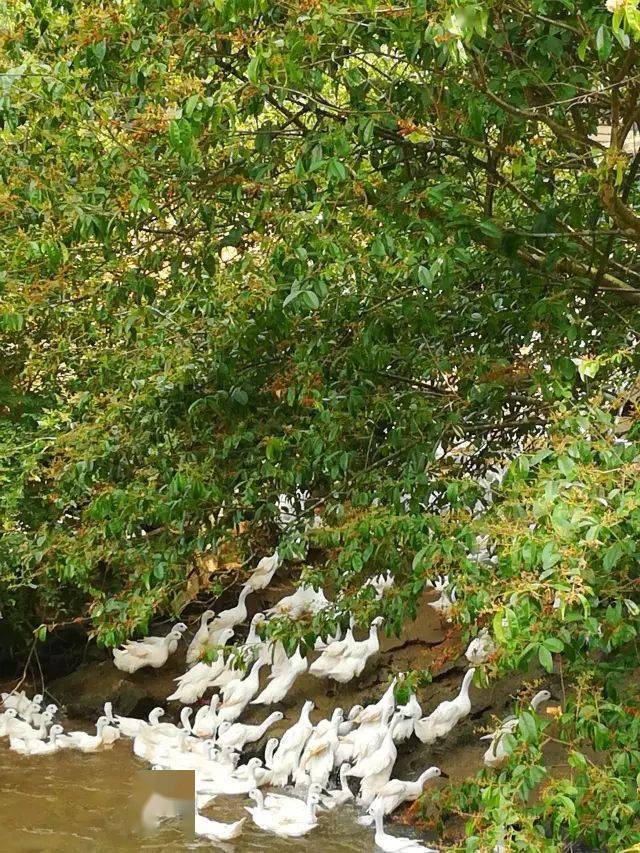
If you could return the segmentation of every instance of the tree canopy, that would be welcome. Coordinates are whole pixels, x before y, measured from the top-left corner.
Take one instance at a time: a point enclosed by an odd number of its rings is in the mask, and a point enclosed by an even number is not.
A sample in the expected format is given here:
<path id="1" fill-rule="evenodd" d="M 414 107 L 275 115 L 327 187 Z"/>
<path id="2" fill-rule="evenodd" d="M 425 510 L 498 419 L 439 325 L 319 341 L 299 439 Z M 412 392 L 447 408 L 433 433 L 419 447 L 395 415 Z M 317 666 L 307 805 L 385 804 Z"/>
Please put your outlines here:
<path id="1" fill-rule="evenodd" d="M 637 840 L 638 721 L 620 690 L 620 677 L 637 661 L 640 432 L 635 423 L 640 284 L 638 3 L 627 0 L 517 0 L 510 2 L 268 0 L 14 0 L 0 4 L 0 198 L 4 216 L 0 232 L 0 484 L 0 611 L 16 637 L 80 619 L 107 646 L 205 594 L 210 596 L 276 543 L 316 583 L 327 581 L 363 622 L 382 610 L 391 632 L 411 615 L 428 578 L 448 572 L 458 588 L 457 620 L 467 629 L 490 626 L 501 651 L 484 676 L 491 678 L 535 660 L 549 672 L 559 659 L 583 687 L 565 722 L 577 754 L 573 787 L 551 785 L 537 812 L 526 815 L 510 799 L 539 783 L 538 730 L 528 731 L 520 777 L 468 790 L 465 812 L 485 811 L 469 829 L 468 850 L 518 822 L 523 839 L 540 838 L 541 826 L 621 847 Z M 343 610 L 308 625 L 277 624 L 285 639 L 309 641 Z M 397 585 L 380 603 L 362 581 L 390 569 Z M 281 529 L 278 498 L 309 493 L 296 518 Z M 611 775 L 583 756 L 585 742 L 611 748 Z M 473 559 L 476 541 L 488 542 L 494 562 Z M 605 838 L 598 813 L 608 809 Z"/>

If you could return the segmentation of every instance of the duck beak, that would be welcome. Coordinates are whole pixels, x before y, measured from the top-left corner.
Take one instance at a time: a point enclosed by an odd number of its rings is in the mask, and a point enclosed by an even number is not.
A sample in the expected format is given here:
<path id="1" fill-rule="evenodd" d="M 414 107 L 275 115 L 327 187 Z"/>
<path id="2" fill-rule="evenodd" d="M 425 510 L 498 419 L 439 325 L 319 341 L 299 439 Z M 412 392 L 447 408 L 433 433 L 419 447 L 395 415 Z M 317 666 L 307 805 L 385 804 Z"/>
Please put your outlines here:
<path id="1" fill-rule="evenodd" d="M 442 778 L 448 779 L 450 778 L 449 774 L 443 771 L 441 771 L 440 776 Z"/>

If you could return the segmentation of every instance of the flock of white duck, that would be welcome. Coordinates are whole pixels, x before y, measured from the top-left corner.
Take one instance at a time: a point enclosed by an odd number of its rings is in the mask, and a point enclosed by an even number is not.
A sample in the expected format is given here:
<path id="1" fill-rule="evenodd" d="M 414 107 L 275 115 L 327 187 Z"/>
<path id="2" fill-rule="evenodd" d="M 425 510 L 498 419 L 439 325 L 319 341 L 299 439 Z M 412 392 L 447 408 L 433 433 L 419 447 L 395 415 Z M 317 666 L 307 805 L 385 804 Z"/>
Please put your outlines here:
<path id="1" fill-rule="evenodd" d="M 367 639 L 355 640 L 353 620 L 345 634 L 316 641 L 317 658 L 310 666 L 298 649 L 290 658 L 279 641 L 262 641 L 257 630 L 270 616 L 285 614 L 295 619 L 330 606 L 322 591 L 303 585 L 266 612 L 253 616 L 246 639 L 212 661 L 202 660 L 208 649 L 222 650 L 247 618 L 247 596 L 268 586 L 279 565 L 278 553 L 262 559 L 240 593 L 236 607 L 217 613 L 205 611 L 185 654 L 188 668 L 167 700 L 183 703 L 179 725 L 159 721 L 165 710 L 156 707 L 146 720 L 114 715 L 111 702 L 106 703 L 93 735 L 80 731 L 65 732 L 55 721 L 56 705 L 43 706 L 43 695 L 30 698 L 23 692 L 0 695 L 5 710 L 0 715 L 0 736 L 8 736 L 11 749 L 25 755 L 49 755 L 68 748 L 90 753 L 110 749 L 120 737 L 131 738 L 134 754 L 158 769 L 194 770 L 196 782 L 196 833 L 213 841 L 226 841 L 240 836 L 246 817 L 234 823 L 216 822 L 199 813 L 219 796 L 248 795 L 254 804 L 246 808 L 257 827 L 281 837 L 302 837 L 318 826 L 318 812 L 352 801 L 364 811 L 358 822 L 375 827 L 375 844 L 384 851 L 415 853 L 431 850 L 412 839 L 388 835 L 383 826 L 384 817 L 406 802 L 418 799 L 427 781 L 446 775 L 437 767 L 428 767 L 414 782 L 391 778 L 399 744 L 414 736 L 428 745 L 447 735 L 471 710 L 469 692 L 475 669 L 467 670 L 456 698 L 442 702 L 426 717 L 412 692 L 405 704 L 397 705 L 395 694 L 398 678 L 394 678 L 378 702 L 365 707 L 356 705 L 346 714 L 338 706 L 329 718 L 311 723 L 312 701 L 305 701 L 298 719 L 279 738 L 268 739 L 263 760 L 254 757 L 242 764 L 243 750 L 261 740 L 285 715 L 276 710 L 257 726 L 238 722 L 247 705 L 270 705 L 283 701 L 297 678 L 308 669 L 312 675 L 345 683 L 359 676 L 379 648 L 378 630 L 383 618 L 373 619 Z M 160 668 L 177 649 L 187 627 L 180 622 L 165 636 L 129 642 L 114 652 L 115 666 L 130 674 L 144 667 Z M 502 735 L 512 732 L 518 720 L 507 719 L 492 736 L 484 761 L 488 767 L 500 766 L 507 754 Z M 486 661 L 496 649 L 488 633 L 480 632 L 465 653 L 473 667 Z M 441 597 L 431 605 L 446 617 L 456 597 L 447 578 L 438 578 L 433 585 Z M 393 582 L 391 575 L 371 579 L 379 598 Z M 217 692 L 194 715 L 192 707 L 210 688 Z M 543 690 L 531 702 L 534 710 L 551 695 Z M 268 684 L 260 691 L 260 671 L 269 665 Z M 264 787 L 283 788 L 292 785 L 288 793 L 263 793 Z M 357 780 L 357 795 L 351 789 L 350 780 Z"/>

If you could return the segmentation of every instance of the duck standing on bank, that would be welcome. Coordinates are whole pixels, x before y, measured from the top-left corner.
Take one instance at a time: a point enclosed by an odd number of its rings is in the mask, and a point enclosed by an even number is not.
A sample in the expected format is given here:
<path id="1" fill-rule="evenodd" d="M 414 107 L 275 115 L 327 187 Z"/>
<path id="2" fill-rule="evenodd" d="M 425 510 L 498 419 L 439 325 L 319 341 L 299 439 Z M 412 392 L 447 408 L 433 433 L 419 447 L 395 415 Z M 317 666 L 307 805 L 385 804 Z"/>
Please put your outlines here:
<path id="1" fill-rule="evenodd" d="M 264 663 L 260 658 L 253 665 L 246 678 L 235 678 L 222 688 L 222 700 L 218 712 L 219 721 L 236 721 L 245 708 L 258 691 L 259 687 L 259 673 Z"/>
<path id="2" fill-rule="evenodd" d="M 330 678 L 341 683 L 346 683 L 362 674 L 369 659 L 379 651 L 378 627 L 384 622 L 383 617 L 379 616 L 372 620 L 369 636 L 366 640 L 360 642 L 353 640 L 353 634 L 349 632 L 344 640 L 329 646 L 309 668 L 309 672 L 319 678 Z"/>
<path id="3" fill-rule="evenodd" d="M 114 649 L 113 654 L 115 666 L 120 670 L 132 674 L 145 667 L 159 668 L 165 665 L 170 655 L 174 653 L 182 636 L 182 631 L 173 629 L 165 638 L 146 638 L 145 640 L 128 643 L 120 649 Z"/>
<path id="4" fill-rule="evenodd" d="M 343 719 L 343 712 L 341 708 L 335 708 L 330 720 L 321 720 L 313 730 L 305 746 L 300 759 L 299 766 L 294 773 L 294 779 L 296 786 L 307 786 L 311 784 L 317 784 L 325 788 L 334 765 L 334 757 L 338 744 L 338 728 Z"/>
<path id="5" fill-rule="evenodd" d="M 470 685 L 476 670 L 472 668 L 465 673 L 459 694 L 455 699 L 441 702 L 431 714 L 415 722 L 415 735 L 424 743 L 431 744 L 451 731 L 459 721 L 469 714 L 471 709 L 471 702 L 469 696 Z"/>
<path id="6" fill-rule="evenodd" d="M 200 617 L 200 624 L 189 645 L 186 654 L 186 661 L 187 665 L 191 665 L 200 659 L 207 647 L 209 639 L 209 633 L 208 624 L 215 616 L 215 612 L 211 610 L 205 610 Z"/>
<path id="7" fill-rule="evenodd" d="M 485 766 L 492 768 L 500 768 L 506 761 L 508 757 L 507 742 L 504 736 L 513 733 L 517 727 L 518 723 L 518 718 L 513 716 L 505 719 L 493 733 L 482 736 L 480 740 L 491 740 L 491 744 L 484 754 L 483 759 Z M 541 690 L 535 694 L 531 701 L 529 707 L 535 714 L 540 706 L 551 698 L 551 693 L 547 690 Z"/>
<path id="8" fill-rule="evenodd" d="M 415 801 L 422 793 L 425 784 L 432 779 L 439 778 L 448 778 L 447 774 L 435 766 L 429 768 L 422 773 L 415 782 L 392 779 L 385 783 L 379 790 L 369 807 L 367 815 L 359 819 L 359 823 L 370 826 L 374 821 L 373 815 L 380 808 L 384 816 L 391 813 L 403 803 L 409 801 Z"/>
<path id="9" fill-rule="evenodd" d="M 211 687 L 215 685 L 217 679 L 225 669 L 226 663 L 224 658 L 223 649 L 234 634 L 233 628 L 222 629 L 218 636 L 218 654 L 217 659 L 209 663 L 199 661 L 185 673 L 174 680 L 179 684 L 176 690 L 167 697 L 168 701 L 178 701 L 184 704 L 193 704 Z"/>
<path id="10" fill-rule="evenodd" d="M 209 625 L 208 629 L 209 643 L 213 645 L 217 644 L 220 632 L 224 629 L 235 628 L 246 620 L 247 614 L 246 600 L 248 596 L 252 591 L 251 588 L 245 585 L 241 590 L 239 595 L 237 604 L 233 607 L 219 613 Z"/>
<path id="11" fill-rule="evenodd" d="M 488 661 L 496 651 L 496 646 L 487 629 L 483 628 L 475 639 L 471 641 L 465 653 L 467 660 L 474 666 L 480 665 Z"/>
<path id="12" fill-rule="evenodd" d="M 302 707 L 298 721 L 284 733 L 271 761 L 271 784 L 276 787 L 283 787 L 287 784 L 290 777 L 299 766 L 302 753 L 314 727 L 310 720 L 310 714 L 314 706 L 313 702 L 307 700 Z"/>
<path id="13" fill-rule="evenodd" d="M 267 705 L 280 702 L 286 697 L 297 678 L 307 670 L 307 659 L 301 655 L 299 647 L 298 646 L 290 659 L 285 654 L 284 661 L 273 664 L 268 684 L 256 698 L 252 700 L 251 704 L 260 704 Z"/>
<path id="14" fill-rule="evenodd" d="M 258 563 L 257 567 L 247 581 L 246 584 L 253 592 L 265 589 L 271 581 L 280 564 L 280 559 L 277 549 L 271 556 L 263 557 Z"/>
<path id="15" fill-rule="evenodd" d="M 415 693 L 412 692 L 407 702 L 403 705 L 398 706 L 397 710 L 401 716 L 399 721 L 394 730 L 394 740 L 396 744 L 401 744 L 410 738 L 414 732 L 415 724 L 422 716 L 422 709 L 416 698 Z"/>

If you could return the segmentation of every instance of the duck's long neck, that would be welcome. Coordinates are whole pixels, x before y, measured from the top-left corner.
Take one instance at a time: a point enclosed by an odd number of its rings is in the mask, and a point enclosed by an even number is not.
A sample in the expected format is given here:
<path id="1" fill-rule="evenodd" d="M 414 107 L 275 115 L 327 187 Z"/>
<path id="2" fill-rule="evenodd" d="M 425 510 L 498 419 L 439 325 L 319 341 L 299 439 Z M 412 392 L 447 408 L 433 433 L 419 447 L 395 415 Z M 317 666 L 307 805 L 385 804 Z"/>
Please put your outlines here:
<path id="1" fill-rule="evenodd" d="M 461 686 L 460 692 L 459 694 L 460 698 L 468 698 L 470 689 L 471 682 L 473 678 L 475 670 L 470 668 L 466 673 Z"/>
<path id="2" fill-rule="evenodd" d="M 376 810 L 373 815 L 376 832 L 376 834 L 384 835 L 383 818 L 381 810 Z"/>
<path id="3" fill-rule="evenodd" d="M 537 712 L 538 708 L 546 699 L 546 693 L 542 691 L 534 696 L 530 702 L 530 706 L 532 710 Z"/>
<path id="4" fill-rule="evenodd" d="M 347 775 L 349 768 L 349 764 L 343 764 L 340 771 L 340 778 L 341 788 L 344 793 L 351 793 L 349 786 L 348 787 Z"/>
<path id="5" fill-rule="evenodd" d="M 276 749 L 278 745 L 278 740 L 272 738 L 268 743 L 265 752 L 265 766 L 271 769 L 273 757 Z"/>
<path id="6" fill-rule="evenodd" d="M 417 783 L 420 789 L 421 789 L 426 782 L 433 776 L 433 772 L 431 768 L 429 768 L 422 773 L 418 778 Z"/>

